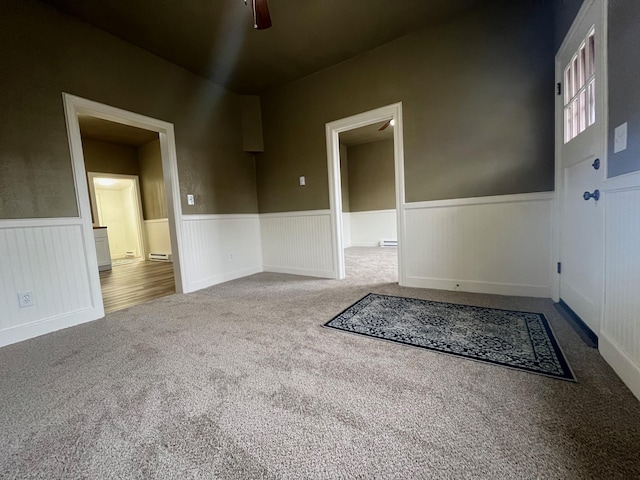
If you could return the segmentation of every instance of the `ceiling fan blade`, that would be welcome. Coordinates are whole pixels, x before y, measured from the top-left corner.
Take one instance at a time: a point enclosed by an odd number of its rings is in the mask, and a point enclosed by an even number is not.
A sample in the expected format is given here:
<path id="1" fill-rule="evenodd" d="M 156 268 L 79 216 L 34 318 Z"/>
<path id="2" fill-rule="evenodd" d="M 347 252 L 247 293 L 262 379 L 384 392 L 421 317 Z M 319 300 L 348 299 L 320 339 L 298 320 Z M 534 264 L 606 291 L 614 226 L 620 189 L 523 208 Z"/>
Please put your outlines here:
<path id="1" fill-rule="evenodd" d="M 254 28 L 260 30 L 271 28 L 272 24 L 271 19 L 267 3 L 267 0 L 252 0 L 254 16 Z"/>
<path id="2" fill-rule="evenodd" d="M 391 123 L 391 120 L 388 120 L 386 123 L 379 128 L 379 131 L 382 131 L 389 127 Z"/>

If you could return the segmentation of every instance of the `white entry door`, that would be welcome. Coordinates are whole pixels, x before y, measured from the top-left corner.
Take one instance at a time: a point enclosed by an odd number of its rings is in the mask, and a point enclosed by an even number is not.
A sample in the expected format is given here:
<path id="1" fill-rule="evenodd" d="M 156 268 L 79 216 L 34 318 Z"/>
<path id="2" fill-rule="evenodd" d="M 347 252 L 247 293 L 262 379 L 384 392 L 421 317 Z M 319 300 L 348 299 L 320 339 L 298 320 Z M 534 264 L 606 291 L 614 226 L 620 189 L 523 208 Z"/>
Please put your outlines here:
<path id="1" fill-rule="evenodd" d="M 599 335 L 603 293 L 604 251 L 604 228 L 603 203 L 600 198 L 606 168 L 604 164 L 605 144 L 605 119 L 603 86 L 604 74 L 604 49 L 603 5 L 607 2 L 587 0 L 556 57 L 556 76 L 561 89 L 556 102 L 558 155 L 556 175 L 560 206 L 560 297 L 588 326 L 595 334 Z"/>

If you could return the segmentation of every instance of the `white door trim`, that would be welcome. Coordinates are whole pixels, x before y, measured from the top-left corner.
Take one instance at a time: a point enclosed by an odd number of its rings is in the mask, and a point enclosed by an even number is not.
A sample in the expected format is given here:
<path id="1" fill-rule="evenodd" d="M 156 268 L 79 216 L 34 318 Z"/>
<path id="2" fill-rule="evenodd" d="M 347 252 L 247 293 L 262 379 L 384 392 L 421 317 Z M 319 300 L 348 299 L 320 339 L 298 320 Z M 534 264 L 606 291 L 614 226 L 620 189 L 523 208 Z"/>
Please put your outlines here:
<path id="1" fill-rule="evenodd" d="M 78 115 L 83 114 L 123 124 L 157 132 L 160 140 L 163 173 L 167 198 L 168 217 L 173 259 L 176 293 L 182 293 L 186 280 L 179 261 L 183 257 L 182 244 L 182 218 L 174 128 L 173 124 L 68 94 L 63 92 L 63 99 L 72 163 L 78 210 L 82 223 L 85 238 L 92 238 L 93 234 L 89 196 Z M 94 242 L 87 242 L 88 257 L 94 268 L 91 269 L 92 293 L 96 305 L 102 306 L 102 298 L 99 281 L 97 260 Z"/>
<path id="2" fill-rule="evenodd" d="M 329 181 L 330 205 L 332 233 L 332 239 L 334 278 L 339 279 L 345 279 L 344 249 L 343 240 L 341 183 L 340 173 L 339 133 L 375 123 L 392 119 L 394 120 L 394 155 L 398 245 L 398 281 L 400 285 L 405 285 L 404 250 L 405 225 L 404 212 L 404 159 L 403 138 L 402 103 L 401 102 L 331 122 L 326 124 L 326 135 Z"/>
<path id="3" fill-rule="evenodd" d="M 138 250 L 142 259 L 147 259 L 147 255 L 148 251 L 146 242 L 144 226 L 144 220 L 142 208 L 141 192 L 138 175 L 117 174 L 96 172 L 87 172 L 88 183 L 94 222 L 98 221 L 98 214 L 94 180 L 96 178 L 112 178 L 128 180 L 132 180 L 135 192 L 134 194 L 135 202 L 134 214 L 136 221 L 138 244 Z"/>
<path id="4" fill-rule="evenodd" d="M 601 106 L 602 121 L 595 125 L 599 130 L 603 147 L 603 151 L 600 159 L 606 183 L 606 173 L 608 169 L 607 155 L 608 151 L 608 68 L 607 62 L 608 42 L 608 0 L 585 0 L 555 56 L 555 71 L 556 83 L 562 83 L 564 92 L 565 85 L 563 66 L 560 62 L 560 55 L 567 47 L 568 42 L 583 22 L 589 10 L 596 5 L 600 7 L 600 24 L 595 27 L 600 33 L 599 38 L 602 43 L 602 48 L 596 50 L 597 56 L 596 84 L 601 84 L 596 89 L 597 100 Z M 561 151 L 564 140 L 563 95 L 556 95 L 555 110 L 555 179 L 556 193 L 553 207 L 552 250 L 552 263 L 551 267 L 552 277 L 551 293 L 553 301 L 558 302 L 560 298 L 560 279 L 556 269 L 557 262 L 561 262 L 561 232 L 563 221 L 561 213 L 562 205 L 564 179 L 562 173 Z M 603 288 L 601 307 L 601 317 L 604 313 L 604 299 L 605 293 Z M 603 250 L 602 258 L 605 259 Z"/>

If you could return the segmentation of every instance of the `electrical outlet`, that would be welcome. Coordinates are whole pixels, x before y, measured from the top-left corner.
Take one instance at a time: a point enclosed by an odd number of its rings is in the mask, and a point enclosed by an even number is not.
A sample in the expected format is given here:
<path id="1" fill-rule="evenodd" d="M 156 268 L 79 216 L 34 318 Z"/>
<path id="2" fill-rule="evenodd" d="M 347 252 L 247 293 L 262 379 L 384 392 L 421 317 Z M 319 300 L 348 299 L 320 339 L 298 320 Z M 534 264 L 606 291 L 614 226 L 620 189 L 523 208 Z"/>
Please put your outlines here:
<path id="1" fill-rule="evenodd" d="M 19 292 L 18 295 L 19 304 L 20 308 L 22 308 L 32 306 L 35 304 L 33 294 L 30 290 L 25 292 Z"/>

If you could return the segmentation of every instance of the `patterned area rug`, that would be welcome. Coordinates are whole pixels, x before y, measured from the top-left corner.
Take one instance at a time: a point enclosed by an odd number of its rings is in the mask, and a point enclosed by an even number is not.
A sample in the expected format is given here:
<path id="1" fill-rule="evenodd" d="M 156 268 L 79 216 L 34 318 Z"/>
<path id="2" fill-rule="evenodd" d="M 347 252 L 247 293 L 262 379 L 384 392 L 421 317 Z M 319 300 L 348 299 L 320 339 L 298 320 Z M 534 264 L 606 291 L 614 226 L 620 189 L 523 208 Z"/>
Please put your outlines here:
<path id="1" fill-rule="evenodd" d="M 336 329 L 423 348 L 565 380 L 576 380 L 546 319 L 543 314 L 443 303 L 418 299 L 373 294 L 369 294 L 324 325 Z"/>

